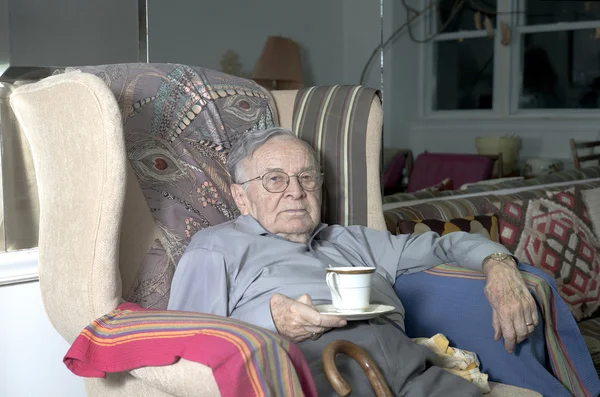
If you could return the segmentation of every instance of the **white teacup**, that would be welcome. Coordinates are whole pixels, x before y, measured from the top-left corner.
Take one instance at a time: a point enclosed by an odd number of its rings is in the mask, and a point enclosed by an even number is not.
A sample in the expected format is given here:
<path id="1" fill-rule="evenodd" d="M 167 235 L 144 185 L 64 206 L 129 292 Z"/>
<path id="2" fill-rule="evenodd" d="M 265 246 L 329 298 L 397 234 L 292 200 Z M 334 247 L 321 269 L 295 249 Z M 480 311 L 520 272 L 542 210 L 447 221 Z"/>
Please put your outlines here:
<path id="1" fill-rule="evenodd" d="M 359 311 L 364 311 L 369 307 L 370 301 L 371 282 L 375 267 L 331 267 L 326 269 L 327 272 L 326 279 L 327 284 L 331 292 L 333 306 L 340 312 Z"/>

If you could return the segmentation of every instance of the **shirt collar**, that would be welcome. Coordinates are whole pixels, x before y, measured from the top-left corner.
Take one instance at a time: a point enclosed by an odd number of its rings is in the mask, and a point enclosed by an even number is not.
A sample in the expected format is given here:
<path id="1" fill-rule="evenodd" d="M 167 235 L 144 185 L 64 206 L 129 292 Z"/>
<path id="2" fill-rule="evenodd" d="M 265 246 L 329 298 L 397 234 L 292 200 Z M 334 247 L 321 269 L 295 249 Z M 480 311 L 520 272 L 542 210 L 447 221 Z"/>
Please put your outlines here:
<path id="1" fill-rule="evenodd" d="M 253 217 L 249 215 L 242 215 L 235 219 L 235 225 L 236 229 L 249 234 L 265 235 L 269 235 L 275 237 L 282 238 L 278 236 L 269 232 Z M 321 222 L 315 229 L 312 233 L 307 244 L 310 244 L 311 241 L 316 238 L 318 233 L 327 227 L 327 224 Z"/>

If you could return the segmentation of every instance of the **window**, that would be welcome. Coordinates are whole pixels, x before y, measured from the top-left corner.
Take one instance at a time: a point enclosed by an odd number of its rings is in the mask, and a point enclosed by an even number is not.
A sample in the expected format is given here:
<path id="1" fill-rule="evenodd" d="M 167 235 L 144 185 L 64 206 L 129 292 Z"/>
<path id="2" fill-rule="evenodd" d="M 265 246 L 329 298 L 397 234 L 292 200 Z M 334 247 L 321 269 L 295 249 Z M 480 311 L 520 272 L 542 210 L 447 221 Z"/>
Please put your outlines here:
<path id="1" fill-rule="evenodd" d="M 492 104 L 494 80 L 494 43 L 493 39 L 496 21 L 493 15 L 496 9 L 496 1 L 489 1 L 486 7 L 490 12 L 489 16 L 467 4 L 457 7 L 458 3 L 454 0 L 441 0 L 437 3 L 436 20 L 430 19 L 429 31 L 433 38 L 433 54 L 435 69 L 435 80 L 432 108 L 438 110 L 492 109 Z"/>
<path id="2" fill-rule="evenodd" d="M 463 111 L 501 115 L 541 112 L 545 109 L 567 109 L 571 112 L 589 112 L 600 107 L 600 2 L 582 1 L 520 0 L 423 0 L 426 19 L 418 41 L 427 43 L 422 46 L 425 64 L 425 112 L 430 114 Z M 416 33 L 411 31 L 413 40 Z"/>
<path id="3" fill-rule="evenodd" d="M 558 1 L 528 0 L 525 12 L 518 14 L 518 38 L 521 48 L 519 93 L 518 108 L 522 109 L 533 108 L 559 109 L 598 108 L 598 94 L 600 94 L 600 4 L 587 1 Z"/>
<path id="4" fill-rule="evenodd" d="M 34 169 L 28 143 L 21 132 L 9 106 L 8 99 L 12 89 L 10 84 L 0 82 L 0 135 L 1 139 L 0 164 L 0 285 L 37 280 L 37 251 L 39 206 L 37 198 L 37 188 Z"/>

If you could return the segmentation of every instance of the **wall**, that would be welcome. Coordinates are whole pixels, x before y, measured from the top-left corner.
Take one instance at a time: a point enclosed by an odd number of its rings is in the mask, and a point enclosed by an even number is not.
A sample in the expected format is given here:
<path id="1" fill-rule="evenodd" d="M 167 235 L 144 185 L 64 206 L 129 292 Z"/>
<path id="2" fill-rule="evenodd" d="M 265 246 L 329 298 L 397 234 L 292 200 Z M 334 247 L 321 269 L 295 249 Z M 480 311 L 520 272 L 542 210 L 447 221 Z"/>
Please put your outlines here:
<path id="1" fill-rule="evenodd" d="M 381 44 L 381 31 L 382 27 L 379 1 L 345 0 L 343 6 L 343 66 L 342 70 L 343 76 L 342 84 L 359 84 L 363 69 L 372 53 Z M 383 88 L 381 82 L 380 51 L 378 50 L 376 55 L 369 65 L 362 85 L 382 90 L 385 103 L 388 99 L 388 95 L 391 91 L 384 88 L 390 82 L 385 80 Z M 384 26 L 390 26 L 390 14 L 386 12 Z M 385 0 L 384 6 L 387 10 L 392 0 Z M 388 114 L 384 112 L 384 124 L 386 124 Z"/>
<path id="2" fill-rule="evenodd" d="M 44 0 L 8 0 L 10 16 L 10 32 L 11 66 L 56 66 L 113 63 L 124 62 L 136 62 L 138 58 L 138 47 L 137 2 L 116 0 L 91 1 L 71 0 L 50 1 Z"/>
<path id="3" fill-rule="evenodd" d="M 416 52 L 416 46 L 404 32 L 386 46 L 384 53 L 383 76 L 383 87 L 381 81 L 380 54 L 378 53 L 370 65 L 363 85 L 383 90 L 384 124 L 384 146 L 389 147 L 409 147 L 408 128 L 411 118 L 417 111 L 417 102 L 413 97 L 418 94 L 418 63 L 412 57 Z M 393 34 L 394 30 L 405 22 L 406 15 L 400 1 L 383 0 L 383 26 L 381 21 L 379 4 L 373 1 L 344 0 L 344 63 L 343 68 L 345 84 L 358 84 L 362 70 L 373 49 L 381 43 L 381 29 L 383 29 L 383 41 L 387 40 Z"/>
<path id="4" fill-rule="evenodd" d="M 299 43 L 302 49 L 306 85 L 332 84 L 343 81 L 342 68 L 343 51 L 342 40 L 343 31 L 342 14 L 342 0 L 306 0 L 298 2 L 271 0 L 258 3 L 249 1 L 231 0 L 210 1 L 180 0 L 176 2 L 164 0 L 149 0 L 149 54 L 151 62 L 169 62 L 196 65 L 219 70 L 222 55 L 228 50 L 232 50 L 239 54 L 243 72 L 251 73 L 268 35 L 280 35 L 294 39 Z"/>
<path id="5" fill-rule="evenodd" d="M 528 158 L 541 157 L 563 159 L 566 168 L 572 167 L 572 160 L 569 145 L 569 139 L 573 138 L 577 140 L 594 140 L 599 138 L 598 133 L 600 120 L 583 119 L 579 120 L 541 118 L 537 120 L 510 120 L 506 118 L 499 118 L 494 120 L 483 121 L 476 119 L 466 119 L 458 121 L 447 121 L 439 120 L 421 123 L 416 122 L 410 126 L 410 145 L 414 153 L 420 153 L 426 150 L 434 152 L 476 153 L 475 144 L 475 137 L 482 135 L 497 135 L 516 134 L 520 136 L 522 146 L 520 151 L 521 163 Z"/>
<path id="6" fill-rule="evenodd" d="M 0 73 L 4 72 L 8 65 L 8 62 L 10 50 L 9 25 L 9 18 L 8 5 L 9 0 L 0 0 Z"/>
<path id="7" fill-rule="evenodd" d="M 47 319 L 43 310 L 38 281 L 0 287 L 0 314 L 3 322 L 0 328 L 0 396 L 15 397 L 85 397 L 83 379 L 71 373 L 61 361 L 69 346 L 55 330 Z"/>
<path id="8" fill-rule="evenodd" d="M 375 48 L 380 45 L 381 27 L 380 6 L 378 1 L 347 0 L 343 1 L 342 15 L 343 23 L 342 46 L 343 59 L 342 66 L 343 84 L 358 84 L 364 67 L 367 61 Z M 381 88 L 380 56 L 378 51 L 376 56 L 370 64 L 363 85 L 375 88 Z"/>
<path id="9" fill-rule="evenodd" d="M 273 34 L 287 36 L 294 39 L 301 45 L 306 85 L 359 84 L 362 70 L 374 48 L 380 44 L 381 30 L 380 6 L 378 1 L 350 0 L 308 0 L 301 2 L 262 1 L 260 9 L 255 3 L 232 0 L 200 3 L 190 0 L 168 3 L 164 0 L 149 0 L 149 52 L 151 62 L 171 62 L 197 65 L 220 70 L 221 57 L 229 48 L 239 55 L 243 71 L 250 73 L 261 52 L 266 37 Z M 415 81 L 400 79 L 396 73 L 389 73 L 385 77 L 383 95 L 387 106 L 394 110 L 384 114 L 384 140 L 390 141 L 394 131 L 402 131 L 405 127 L 401 121 L 394 120 L 393 115 L 409 114 L 412 110 L 393 105 L 399 100 L 398 90 L 416 89 Z M 405 38 L 402 44 L 391 47 L 385 54 L 385 68 L 390 70 L 395 64 L 400 74 L 416 72 L 416 65 L 398 62 L 396 58 L 402 58 L 404 52 L 414 46 Z M 384 0 L 384 36 L 388 38 L 399 8 L 397 1 Z M 381 89 L 380 61 L 378 54 L 370 66 L 363 85 Z"/>
<path id="10" fill-rule="evenodd" d="M 397 39 L 385 50 L 384 58 L 388 60 L 384 66 L 384 73 L 385 89 L 391 91 L 385 96 L 390 100 L 383 104 L 386 115 L 384 130 L 385 147 L 412 148 L 410 124 L 416 117 L 419 111 L 420 89 L 420 79 L 418 45 L 411 41 L 404 29 Z M 384 11 L 391 16 L 385 30 L 384 41 L 398 28 L 405 24 L 407 16 L 401 1 L 393 1 Z M 418 19 L 413 26 L 416 31 L 420 28 Z"/>

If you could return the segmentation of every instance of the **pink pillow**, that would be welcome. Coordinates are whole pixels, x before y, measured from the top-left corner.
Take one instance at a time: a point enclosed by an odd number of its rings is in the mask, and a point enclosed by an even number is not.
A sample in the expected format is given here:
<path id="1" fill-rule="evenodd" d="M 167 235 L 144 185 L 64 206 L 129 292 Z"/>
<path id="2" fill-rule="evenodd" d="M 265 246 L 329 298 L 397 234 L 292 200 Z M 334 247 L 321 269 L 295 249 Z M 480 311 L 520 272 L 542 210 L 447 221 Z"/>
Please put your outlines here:
<path id="1" fill-rule="evenodd" d="M 437 184 L 441 181 L 447 178 L 452 179 L 454 183 L 457 187 L 461 186 L 466 183 L 471 183 L 491 178 L 494 162 L 491 158 L 482 155 L 470 154 L 436 153 L 428 153 L 426 152 L 419 155 L 413 165 L 407 189 L 407 192 L 414 192 Z"/>

